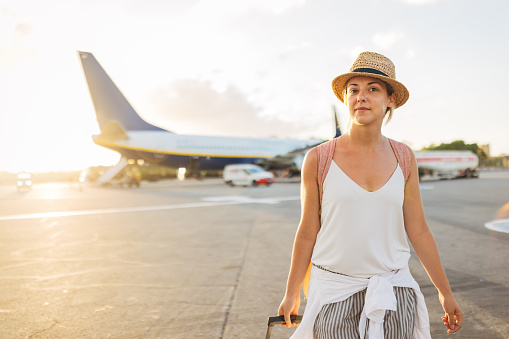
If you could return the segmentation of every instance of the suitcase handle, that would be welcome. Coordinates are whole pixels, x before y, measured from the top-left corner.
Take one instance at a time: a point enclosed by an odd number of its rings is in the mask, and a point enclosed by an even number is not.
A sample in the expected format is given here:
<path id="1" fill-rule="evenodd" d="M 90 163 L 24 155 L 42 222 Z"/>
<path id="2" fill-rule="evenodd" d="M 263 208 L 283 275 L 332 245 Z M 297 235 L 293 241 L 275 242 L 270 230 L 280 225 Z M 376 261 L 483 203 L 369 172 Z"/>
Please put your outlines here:
<path id="1" fill-rule="evenodd" d="M 268 320 L 268 326 L 266 335 L 266 339 L 270 339 L 271 332 L 274 325 L 277 324 L 285 324 L 284 315 L 280 315 L 280 316 L 273 317 L 269 317 Z M 302 315 L 291 315 L 290 318 L 292 323 L 300 323 L 302 319 Z"/>
<path id="2" fill-rule="evenodd" d="M 277 324 L 285 324 L 284 315 L 280 315 L 280 316 L 273 317 L 269 317 L 268 320 L 268 325 L 269 327 L 274 325 Z M 300 323 L 302 319 L 302 315 L 292 315 L 290 316 L 292 324 L 293 323 Z"/>

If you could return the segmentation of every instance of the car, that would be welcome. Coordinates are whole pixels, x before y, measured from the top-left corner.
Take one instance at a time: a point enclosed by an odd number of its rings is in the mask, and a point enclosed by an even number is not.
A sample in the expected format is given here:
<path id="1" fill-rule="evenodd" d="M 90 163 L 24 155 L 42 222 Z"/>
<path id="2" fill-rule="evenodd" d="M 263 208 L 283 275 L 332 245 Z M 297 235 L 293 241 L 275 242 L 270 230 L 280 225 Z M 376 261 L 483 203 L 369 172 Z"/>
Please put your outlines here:
<path id="1" fill-rule="evenodd" d="M 239 185 L 248 186 L 253 186 L 264 185 L 269 186 L 275 182 L 274 174 L 265 170 L 261 167 L 253 164 L 232 164 L 224 167 L 223 174 L 223 178 L 225 183 L 231 186 Z"/>
<path id="2" fill-rule="evenodd" d="M 17 181 L 16 179 L 17 185 L 17 189 L 18 191 L 25 190 L 31 190 L 32 182 L 32 177 L 30 173 L 26 172 L 19 172 L 17 175 Z"/>

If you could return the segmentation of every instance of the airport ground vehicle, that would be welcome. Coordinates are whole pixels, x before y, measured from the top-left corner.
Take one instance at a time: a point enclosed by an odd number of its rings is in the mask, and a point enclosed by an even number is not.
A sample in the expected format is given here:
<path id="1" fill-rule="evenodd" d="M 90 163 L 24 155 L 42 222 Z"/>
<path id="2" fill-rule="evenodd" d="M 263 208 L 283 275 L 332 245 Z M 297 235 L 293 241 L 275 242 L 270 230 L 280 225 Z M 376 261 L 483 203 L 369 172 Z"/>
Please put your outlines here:
<path id="1" fill-rule="evenodd" d="M 478 156 L 470 151 L 420 151 L 415 153 L 415 155 L 419 171 L 419 178 L 428 177 L 434 179 L 448 179 L 462 177 L 470 178 L 473 177 L 478 177 L 478 173 L 477 169 L 479 165 L 479 161 Z"/>
<path id="2" fill-rule="evenodd" d="M 17 189 L 18 191 L 25 190 L 31 190 L 32 182 L 32 177 L 30 173 L 26 172 L 21 172 L 17 174 L 17 181 L 16 179 L 17 185 Z"/>
<path id="3" fill-rule="evenodd" d="M 248 186 L 249 185 L 255 186 L 260 185 L 264 185 L 268 186 L 275 182 L 274 175 L 270 172 L 265 171 L 262 167 L 256 165 L 250 164 L 233 164 L 225 166 L 223 173 L 223 178 L 225 183 L 231 185 L 231 186 L 240 185 Z"/>
<path id="4" fill-rule="evenodd" d="M 109 185 L 123 187 L 124 185 L 130 187 L 140 187 L 141 177 L 141 172 L 138 166 L 132 164 L 128 164 L 120 173 L 118 173 L 112 178 L 105 182 L 100 183 L 101 186 L 111 186 Z"/>

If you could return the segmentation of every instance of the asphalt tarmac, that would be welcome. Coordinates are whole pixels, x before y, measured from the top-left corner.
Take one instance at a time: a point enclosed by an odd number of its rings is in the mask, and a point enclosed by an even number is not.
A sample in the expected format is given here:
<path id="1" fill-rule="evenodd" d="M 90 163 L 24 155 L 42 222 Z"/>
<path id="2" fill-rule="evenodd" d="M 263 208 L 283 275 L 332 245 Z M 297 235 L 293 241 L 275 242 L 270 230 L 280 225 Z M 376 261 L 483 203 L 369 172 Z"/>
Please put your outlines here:
<path id="1" fill-rule="evenodd" d="M 294 235 L 300 218 L 299 183 L 277 183 L 270 187 L 229 187 L 216 180 L 145 183 L 139 188 L 101 188 L 71 184 L 36 184 L 30 192 L 18 192 L 11 186 L 0 186 L 0 338 L 265 338 L 267 316 L 275 315 L 284 293 Z M 465 314 L 464 327 L 453 338 L 509 338 L 509 271 L 507 261 L 509 257 L 509 234 L 488 229 L 484 225 L 495 218 L 501 207 L 509 202 L 509 172 L 481 172 L 481 178 L 423 182 L 421 186 L 427 219 L 436 239 L 445 269 L 456 297 Z M 433 338 L 449 338 L 440 318 L 443 314 L 435 290 L 414 254 L 410 261 L 410 267 L 424 294 L 429 311 Z M 294 330 L 276 326 L 272 332 L 272 338 L 288 338 Z"/>

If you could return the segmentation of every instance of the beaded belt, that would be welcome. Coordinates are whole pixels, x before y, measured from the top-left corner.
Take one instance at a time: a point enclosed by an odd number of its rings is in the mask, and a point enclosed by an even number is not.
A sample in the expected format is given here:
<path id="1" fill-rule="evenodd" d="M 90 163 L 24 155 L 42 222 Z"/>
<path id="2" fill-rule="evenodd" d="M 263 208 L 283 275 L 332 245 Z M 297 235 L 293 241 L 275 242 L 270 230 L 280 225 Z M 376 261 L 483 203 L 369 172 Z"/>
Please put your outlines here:
<path id="1" fill-rule="evenodd" d="M 345 276 L 350 277 L 354 277 L 352 276 L 341 273 L 335 272 L 327 269 L 319 265 L 317 265 L 313 263 L 312 265 L 322 270 L 332 273 Z M 395 272 L 395 273 L 400 270 L 394 270 L 390 272 Z"/>
<path id="2" fill-rule="evenodd" d="M 312 265 L 322 270 L 332 273 L 345 276 L 352 277 L 350 276 L 345 274 L 332 271 L 325 268 L 319 265 L 317 265 L 313 263 Z"/>

